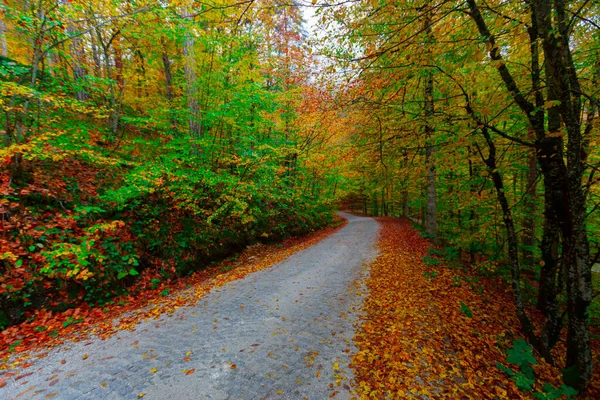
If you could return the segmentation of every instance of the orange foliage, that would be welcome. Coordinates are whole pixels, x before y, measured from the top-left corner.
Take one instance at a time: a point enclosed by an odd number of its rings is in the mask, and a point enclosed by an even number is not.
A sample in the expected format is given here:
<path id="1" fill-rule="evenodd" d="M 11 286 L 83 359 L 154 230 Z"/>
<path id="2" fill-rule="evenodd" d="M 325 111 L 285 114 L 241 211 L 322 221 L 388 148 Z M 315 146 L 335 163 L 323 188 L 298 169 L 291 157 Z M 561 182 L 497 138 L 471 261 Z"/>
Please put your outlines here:
<path id="1" fill-rule="evenodd" d="M 498 278 L 484 279 L 473 285 L 466 284 L 469 273 L 442 265 L 433 268 L 421 261 L 431 245 L 405 220 L 379 218 L 383 226 L 379 246 L 380 254 L 372 265 L 367 283 L 369 294 L 365 301 L 361 327 L 354 340 L 359 352 L 352 358 L 356 376 L 356 390 L 361 398 L 402 398 L 414 396 L 420 398 L 511 398 L 529 398 L 531 395 L 519 390 L 508 376 L 497 368 L 496 363 L 506 364 L 506 350 L 520 336 L 510 291 Z M 546 363 L 537 356 L 539 364 L 533 366 L 537 377 L 536 390 L 547 381 L 557 387 L 561 385 L 561 369 Z M 588 391 L 587 398 L 600 398 L 597 375 Z M 461 310 L 461 303 L 466 304 L 472 312 L 471 319 Z M 595 357 L 600 356 L 600 343 L 593 341 Z M 475 286 L 481 286 L 481 295 L 475 291 Z M 563 350 L 555 349 L 556 354 L 564 354 Z"/>

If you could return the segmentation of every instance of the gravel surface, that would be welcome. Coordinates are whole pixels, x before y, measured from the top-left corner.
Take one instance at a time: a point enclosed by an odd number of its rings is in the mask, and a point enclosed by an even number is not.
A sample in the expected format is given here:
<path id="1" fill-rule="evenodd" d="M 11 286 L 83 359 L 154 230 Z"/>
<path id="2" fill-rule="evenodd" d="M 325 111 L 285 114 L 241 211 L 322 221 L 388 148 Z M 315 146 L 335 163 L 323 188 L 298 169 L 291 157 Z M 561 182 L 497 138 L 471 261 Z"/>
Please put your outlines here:
<path id="1" fill-rule="evenodd" d="M 157 320 L 140 323 L 134 332 L 123 331 L 107 340 L 94 339 L 90 342 L 69 343 L 50 352 L 48 357 L 32 361 L 34 365 L 7 380 L 7 386 L 0 389 L 0 399 L 54 398 L 59 399 L 135 399 L 143 395 L 143 399 L 258 399 L 271 398 L 294 399 L 325 399 L 334 394 L 336 399 L 350 399 L 350 354 L 355 350 L 352 344 L 357 310 L 362 300 L 357 290 L 365 272 L 364 266 L 375 257 L 378 224 L 375 220 L 339 213 L 350 222 L 342 229 L 309 248 L 298 252 L 282 262 L 210 292 L 194 306 L 182 308 Z"/>

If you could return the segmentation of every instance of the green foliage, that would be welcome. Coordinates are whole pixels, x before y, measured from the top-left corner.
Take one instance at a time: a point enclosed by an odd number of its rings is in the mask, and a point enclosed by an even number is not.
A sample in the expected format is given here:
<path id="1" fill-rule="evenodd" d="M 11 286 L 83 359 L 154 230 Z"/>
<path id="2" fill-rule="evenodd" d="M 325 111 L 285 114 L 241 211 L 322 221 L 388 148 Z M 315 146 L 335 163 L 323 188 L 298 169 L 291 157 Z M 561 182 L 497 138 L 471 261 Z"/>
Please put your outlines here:
<path id="1" fill-rule="evenodd" d="M 426 279 L 430 281 L 434 279 L 439 273 L 440 272 L 434 271 L 424 271 L 423 274 Z"/>
<path id="2" fill-rule="evenodd" d="M 536 381 L 535 372 L 532 366 L 538 363 L 534 356 L 532 347 L 523 339 L 519 338 L 513 342 L 513 347 L 506 350 L 507 357 L 506 359 L 507 363 L 512 364 L 516 366 L 516 370 L 496 362 L 496 366 L 514 380 L 517 387 L 524 391 L 529 392 L 533 391 Z M 534 397 L 538 399 L 554 399 L 571 398 L 577 394 L 576 390 L 564 384 L 557 388 L 547 382 L 542 386 L 542 391 L 533 393 Z"/>
<path id="3" fill-rule="evenodd" d="M 569 386 L 563 384 L 558 388 L 554 387 L 551 383 L 546 383 L 542 388 L 542 392 L 534 393 L 534 397 L 541 400 L 550 399 L 573 399 L 578 394 L 577 390 L 576 390 Z"/>
<path id="4" fill-rule="evenodd" d="M 471 310 L 467 304 L 461 301 L 460 305 L 460 309 L 468 318 L 472 318 L 473 316 L 472 310 Z"/>

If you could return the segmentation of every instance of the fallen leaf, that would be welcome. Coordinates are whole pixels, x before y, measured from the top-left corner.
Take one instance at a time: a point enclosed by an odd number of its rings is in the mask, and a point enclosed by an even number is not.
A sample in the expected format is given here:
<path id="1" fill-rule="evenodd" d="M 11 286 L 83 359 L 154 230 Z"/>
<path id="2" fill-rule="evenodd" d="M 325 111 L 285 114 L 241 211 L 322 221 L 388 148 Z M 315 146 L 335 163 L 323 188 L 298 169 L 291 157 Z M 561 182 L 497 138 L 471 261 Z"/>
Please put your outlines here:
<path id="1" fill-rule="evenodd" d="M 190 375 L 194 373 L 195 371 L 195 369 L 190 369 L 192 370 L 187 370 L 189 371 L 185 372 L 185 375 Z"/>
<path id="2" fill-rule="evenodd" d="M 149 371 L 153 374 L 157 372 L 157 369 L 155 368 L 153 368 Z"/>
<path id="3" fill-rule="evenodd" d="M 88 354 L 84 354 L 82 358 L 84 360 L 85 360 L 89 357 Z"/>

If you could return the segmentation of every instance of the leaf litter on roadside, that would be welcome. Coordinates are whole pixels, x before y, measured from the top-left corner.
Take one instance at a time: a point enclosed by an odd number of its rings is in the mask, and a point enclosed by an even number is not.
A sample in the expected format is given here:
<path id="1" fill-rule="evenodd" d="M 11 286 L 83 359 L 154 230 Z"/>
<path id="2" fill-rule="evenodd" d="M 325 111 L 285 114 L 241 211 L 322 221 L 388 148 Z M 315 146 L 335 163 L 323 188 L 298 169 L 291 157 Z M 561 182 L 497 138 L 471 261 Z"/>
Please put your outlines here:
<path id="1" fill-rule="evenodd" d="M 496 364 L 506 364 L 506 351 L 514 339 L 520 337 L 510 290 L 499 278 L 480 279 L 477 291 L 469 285 L 455 285 L 457 277 L 470 271 L 452 269 L 442 264 L 432 268 L 421 261 L 432 245 L 411 226 L 409 221 L 390 218 L 379 218 L 382 228 L 378 246 L 380 254 L 370 266 L 370 273 L 366 283 L 368 290 L 363 306 L 359 328 L 354 339 L 358 351 L 353 356 L 351 365 L 355 373 L 354 392 L 361 398 L 490 398 L 530 398 L 532 394 L 521 391 L 515 384 Z M 534 390 L 541 390 L 544 382 L 560 387 L 561 369 L 548 364 L 538 357 L 538 362 L 533 366 L 537 380 Z M 587 398 L 594 398 L 597 388 L 591 387 Z M 599 353 L 596 345 L 594 352 Z"/>

